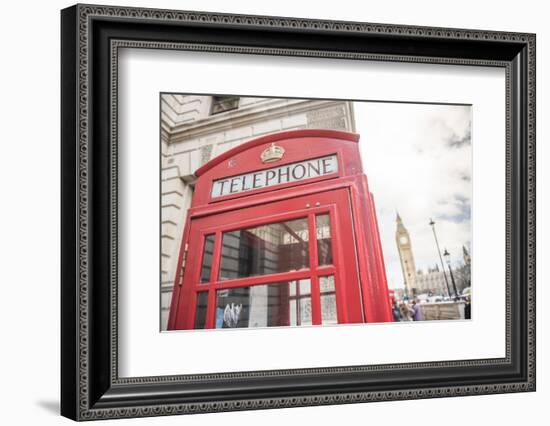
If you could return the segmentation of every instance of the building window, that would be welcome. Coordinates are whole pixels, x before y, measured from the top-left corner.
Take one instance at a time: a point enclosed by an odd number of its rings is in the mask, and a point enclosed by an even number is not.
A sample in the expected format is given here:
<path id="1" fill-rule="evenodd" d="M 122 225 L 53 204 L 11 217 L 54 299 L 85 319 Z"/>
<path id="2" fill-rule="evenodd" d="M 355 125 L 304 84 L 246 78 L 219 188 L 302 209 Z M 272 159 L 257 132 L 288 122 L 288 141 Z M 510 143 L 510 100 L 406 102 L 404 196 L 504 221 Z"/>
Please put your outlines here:
<path id="1" fill-rule="evenodd" d="M 239 103 L 239 97 L 235 96 L 214 96 L 212 99 L 211 115 L 213 115 L 233 110 L 238 109 Z"/>

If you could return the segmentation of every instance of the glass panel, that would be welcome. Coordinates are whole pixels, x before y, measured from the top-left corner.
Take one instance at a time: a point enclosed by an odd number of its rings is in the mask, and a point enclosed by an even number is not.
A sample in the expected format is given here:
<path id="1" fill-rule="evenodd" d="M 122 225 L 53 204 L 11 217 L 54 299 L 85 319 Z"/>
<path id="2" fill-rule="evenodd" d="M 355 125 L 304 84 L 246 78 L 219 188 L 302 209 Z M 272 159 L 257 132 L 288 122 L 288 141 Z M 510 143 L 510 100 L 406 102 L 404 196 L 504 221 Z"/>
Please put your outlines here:
<path id="1" fill-rule="evenodd" d="M 318 261 L 318 265 L 330 265 L 333 263 L 332 256 L 331 233 L 330 226 L 330 218 L 329 214 L 316 215 L 316 227 L 317 241 Z"/>
<path id="2" fill-rule="evenodd" d="M 308 224 L 307 217 L 289 221 L 264 225 L 223 233 L 220 272 L 220 279 L 223 280 L 285 272 L 309 268 Z"/>
<path id="3" fill-rule="evenodd" d="M 210 277 L 212 265 L 212 260 L 214 245 L 215 236 L 216 235 L 212 234 L 205 237 L 202 261 L 202 265 L 200 281 L 201 283 L 210 282 Z"/>
<path id="4" fill-rule="evenodd" d="M 245 328 L 279 326 L 312 325 L 311 304 L 311 291 L 309 278 L 304 280 L 294 281 L 219 290 L 217 294 L 216 328 Z"/>
<path id="5" fill-rule="evenodd" d="M 239 102 L 239 97 L 233 96 L 214 96 L 212 100 L 212 106 L 211 113 L 212 115 L 229 111 L 233 110 L 238 108 Z"/>
<path id="6" fill-rule="evenodd" d="M 320 289 L 321 299 L 321 312 L 322 324 L 337 324 L 338 322 L 337 316 L 336 299 L 334 279 L 334 276 L 324 276 L 319 278 Z"/>
<path id="7" fill-rule="evenodd" d="M 206 321 L 207 304 L 208 298 L 208 292 L 201 292 L 197 294 L 197 301 L 195 317 L 195 329 L 204 329 Z"/>

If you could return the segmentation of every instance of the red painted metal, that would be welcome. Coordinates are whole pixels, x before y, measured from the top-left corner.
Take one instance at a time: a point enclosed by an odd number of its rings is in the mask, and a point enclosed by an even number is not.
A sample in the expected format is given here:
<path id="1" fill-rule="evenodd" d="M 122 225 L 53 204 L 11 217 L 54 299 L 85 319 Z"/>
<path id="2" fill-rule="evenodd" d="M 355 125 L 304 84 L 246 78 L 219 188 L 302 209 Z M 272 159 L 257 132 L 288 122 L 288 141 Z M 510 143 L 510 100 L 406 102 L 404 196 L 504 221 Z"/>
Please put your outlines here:
<path id="1" fill-rule="evenodd" d="M 382 252 L 373 198 L 362 170 L 358 146 L 359 135 L 340 131 L 308 129 L 274 134 L 262 137 L 238 146 L 220 155 L 196 171 L 197 181 L 192 205 L 188 212 L 178 263 L 178 271 L 182 268 L 185 243 L 189 247 L 183 276 L 178 272 L 175 280 L 168 326 L 169 330 L 194 328 L 196 295 L 198 291 L 209 291 L 205 328 L 215 328 L 216 294 L 220 289 L 259 285 L 307 278 L 311 280 L 312 318 L 314 326 L 322 323 L 319 284 L 319 276 L 334 275 L 338 323 L 383 322 L 392 320 Z M 293 219 L 301 217 L 308 219 L 310 263 L 308 269 L 228 280 L 219 280 L 222 232 Z M 334 154 L 338 158 L 338 173 L 213 199 L 211 195 L 212 183 L 216 180 Z M 321 213 L 329 214 L 333 257 L 333 265 L 318 266 L 315 217 Z M 202 254 L 205 235 L 216 234 L 209 283 L 200 283 Z M 260 154 L 273 143 L 284 148 L 286 154 L 280 161 L 265 164 L 260 161 Z"/>
<path id="2" fill-rule="evenodd" d="M 303 130 L 296 130 L 280 132 L 271 134 L 254 139 L 246 143 L 237 146 L 217 156 L 199 168 L 194 174 L 199 177 L 216 166 L 224 161 L 248 151 L 252 148 L 259 146 L 267 146 L 274 142 L 284 141 L 294 139 L 314 137 L 312 138 L 326 138 L 344 140 L 351 142 L 359 142 L 359 135 L 354 133 L 323 129 L 305 129 Z M 314 158 L 312 155 L 308 158 Z"/>
<path id="3" fill-rule="evenodd" d="M 318 276 L 316 273 L 312 273 L 310 277 L 311 304 L 312 312 L 312 325 L 320 325 L 321 323 L 320 289 Z M 310 268 L 311 271 L 316 271 L 318 264 L 317 239 L 313 237 L 316 236 L 316 232 L 315 213 L 308 213 L 309 246 Z"/>

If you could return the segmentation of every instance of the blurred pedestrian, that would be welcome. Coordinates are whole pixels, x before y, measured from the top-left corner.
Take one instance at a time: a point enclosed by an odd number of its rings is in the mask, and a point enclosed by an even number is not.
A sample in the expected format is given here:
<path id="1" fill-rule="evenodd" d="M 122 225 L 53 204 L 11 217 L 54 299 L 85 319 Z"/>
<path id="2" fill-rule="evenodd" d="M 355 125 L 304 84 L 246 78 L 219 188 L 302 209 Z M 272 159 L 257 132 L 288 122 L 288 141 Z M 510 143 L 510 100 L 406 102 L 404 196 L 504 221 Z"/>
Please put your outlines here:
<path id="1" fill-rule="evenodd" d="M 413 300 L 412 303 L 412 308 L 411 308 L 413 312 L 412 315 L 413 320 L 416 321 L 421 321 L 423 320 L 423 316 L 422 309 L 419 303 L 417 303 L 417 300 Z"/>
<path id="2" fill-rule="evenodd" d="M 407 302 L 403 301 L 402 303 L 401 301 L 400 308 L 399 306 L 401 317 L 401 321 L 412 321 L 412 316 L 413 312 L 409 306 Z"/>
<path id="3" fill-rule="evenodd" d="M 465 300 L 464 312 L 465 318 L 466 319 L 468 320 L 471 319 L 471 301 L 469 297 L 466 297 Z"/>
<path id="4" fill-rule="evenodd" d="M 392 307 L 392 311 L 394 322 L 400 322 L 401 320 L 401 313 L 398 305 L 396 301 L 394 301 Z"/>

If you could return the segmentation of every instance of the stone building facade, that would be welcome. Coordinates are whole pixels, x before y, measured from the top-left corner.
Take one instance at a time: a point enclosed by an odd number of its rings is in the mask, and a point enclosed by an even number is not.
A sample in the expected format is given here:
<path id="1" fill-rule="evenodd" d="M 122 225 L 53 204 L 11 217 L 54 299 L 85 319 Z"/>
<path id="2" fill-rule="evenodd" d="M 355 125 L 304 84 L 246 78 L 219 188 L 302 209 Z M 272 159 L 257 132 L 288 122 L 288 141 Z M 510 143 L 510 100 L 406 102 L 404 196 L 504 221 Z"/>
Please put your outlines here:
<path id="1" fill-rule="evenodd" d="M 410 298 L 423 293 L 430 293 L 445 297 L 447 296 L 454 297 L 454 291 L 450 274 L 448 269 L 442 271 L 437 264 L 426 271 L 416 269 L 411 239 L 409 233 L 398 213 L 396 216 L 396 243 L 400 257 L 402 271 L 403 275 L 404 289 L 401 297 L 406 296 Z M 463 248 L 463 261 L 462 265 L 453 269 L 453 277 L 455 281 L 455 285 L 459 294 L 466 288 L 470 286 L 471 265 L 470 254 L 464 245 Z"/>
<path id="2" fill-rule="evenodd" d="M 448 296 L 447 286 L 444 274 L 437 265 L 433 268 L 431 268 L 426 271 L 418 270 L 416 276 L 415 281 L 417 294 L 428 293 L 444 296 Z M 451 280 L 447 271 L 446 270 L 447 280 Z M 451 294 L 452 296 L 452 288 L 450 288 Z M 449 281 L 449 286 L 451 285 Z"/>
<path id="3" fill-rule="evenodd" d="M 417 294 L 424 293 L 432 293 L 436 295 L 448 296 L 450 291 L 450 296 L 454 297 L 454 288 L 452 282 L 453 278 L 458 293 L 460 294 L 467 288 L 471 286 L 471 263 L 469 252 L 465 246 L 462 247 L 462 263 L 453 267 L 453 274 L 452 279 L 447 264 L 445 271 L 447 282 L 445 276 L 437 264 L 432 268 L 430 268 L 426 271 L 417 271 L 415 281 Z"/>
<path id="4" fill-rule="evenodd" d="M 201 166 L 216 156 L 234 147 L 257 137 L 280 131 L 310 128 L 319 128 L 355 131 L 355 123 L 353 103 L 344 101 L 270 98 L 225 96 L 205 96 L 170 94 L 162 94 L 161 99 L 161 267 L 161 329 L 165 331 L 170 305 L 173 285 L 176 274 L 177 262 L 187 210 L 191 204 L 194 189 L 195 171 Z"/>

